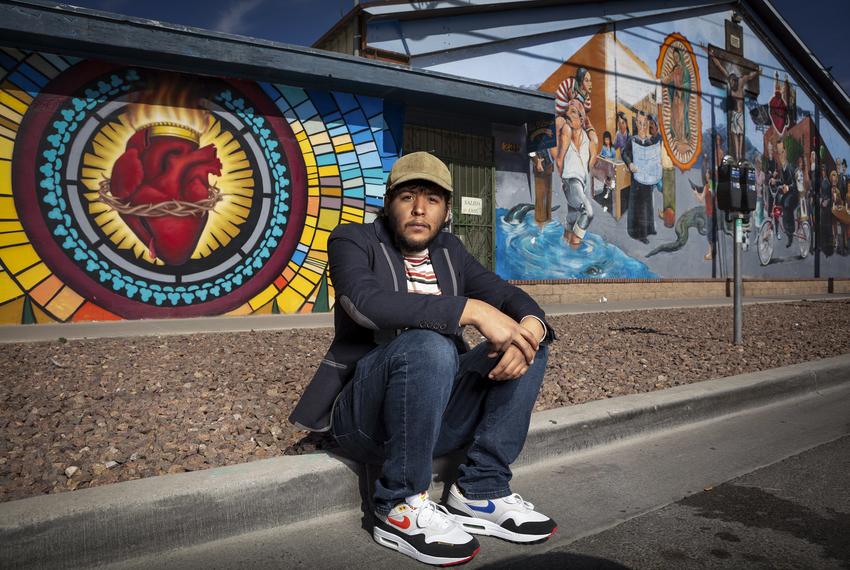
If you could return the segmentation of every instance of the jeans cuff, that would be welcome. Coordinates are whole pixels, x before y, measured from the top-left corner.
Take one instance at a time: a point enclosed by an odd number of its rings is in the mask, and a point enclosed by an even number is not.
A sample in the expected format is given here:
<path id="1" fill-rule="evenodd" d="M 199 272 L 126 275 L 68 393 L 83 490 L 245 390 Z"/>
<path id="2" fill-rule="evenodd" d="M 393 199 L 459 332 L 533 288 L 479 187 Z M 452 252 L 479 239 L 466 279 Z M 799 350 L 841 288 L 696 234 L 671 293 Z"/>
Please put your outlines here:
<path id="1" fill-rule="evenodd" d="M 375 507 L 375 514 L 386 517 L 393 508 L 392 504 L 387 506 L 376 504 Z"/>
<path id="2" fill-rule="evenodd" d="M 490 491 L 487 490 L 475 492 L 468 492 L 462 488 L 461 491 L 465 498 L 475 500 L 485 500 L 502 498 L 512 494 L 510 487 L 506 486 L 505 487 Z"/>

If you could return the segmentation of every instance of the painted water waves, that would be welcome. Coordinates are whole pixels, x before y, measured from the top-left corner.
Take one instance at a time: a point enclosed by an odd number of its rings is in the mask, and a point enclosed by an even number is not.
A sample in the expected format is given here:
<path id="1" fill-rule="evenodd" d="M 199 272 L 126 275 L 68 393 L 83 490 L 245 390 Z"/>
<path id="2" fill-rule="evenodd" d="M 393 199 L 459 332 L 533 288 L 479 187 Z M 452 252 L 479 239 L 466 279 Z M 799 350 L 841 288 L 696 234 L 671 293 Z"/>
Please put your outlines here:
<path id="1" fill-rule="evenodd" d="M 522 280 L 559 279 L 654 278 L 658 277 L 644 263 L 627 255 L 618 247 L 605 241 L 601 236 L 588 231 L 578 248 L 563 240 L 564 228 L 560 221 L 553 220 L 541 225 L 534 221 L 534 211 L 510 215 L 508 209 L 498 208 L 497 213 L 498 220 L 496 234 L 497 243 L 496 270 L 502 278 Z"/>

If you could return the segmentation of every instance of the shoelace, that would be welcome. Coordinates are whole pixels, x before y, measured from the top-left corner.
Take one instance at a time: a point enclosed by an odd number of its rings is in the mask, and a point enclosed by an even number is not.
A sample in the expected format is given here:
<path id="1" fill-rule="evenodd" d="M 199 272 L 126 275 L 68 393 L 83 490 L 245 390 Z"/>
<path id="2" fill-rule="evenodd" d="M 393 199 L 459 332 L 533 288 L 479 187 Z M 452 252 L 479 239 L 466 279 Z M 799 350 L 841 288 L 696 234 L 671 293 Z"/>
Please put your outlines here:
<path id="1" fill-rule="evenodd" d="M 502 499 L 507 503 L 512 504 L 521 504 L 525 508 L 529 510 L 534 510 L 534 505 L 531 503 L 522 499 L 520 495 L 516 493 Z"/>
<path id="2" fill-rule="evenodd" d="M 419 509 L 419 513 L 416 520 L 417 524 L 421 529 L 429 526 L 435 522 L 439 528 L 445 528 L 452 524 L 453 519 L 446 508 L 428 499 Z"/>

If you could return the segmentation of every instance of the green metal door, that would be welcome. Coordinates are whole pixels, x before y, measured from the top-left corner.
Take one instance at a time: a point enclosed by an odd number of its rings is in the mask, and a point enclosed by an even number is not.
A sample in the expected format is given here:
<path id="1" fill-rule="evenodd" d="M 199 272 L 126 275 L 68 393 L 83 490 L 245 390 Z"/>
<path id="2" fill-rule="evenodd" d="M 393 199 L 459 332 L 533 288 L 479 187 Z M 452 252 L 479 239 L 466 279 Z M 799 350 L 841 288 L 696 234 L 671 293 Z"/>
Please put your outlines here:
<path id="1" fill-rule="evenodd" d="M 427 151 L 437 156 L 447 164 L 452 174 L 454 189 L 452 204 L 452 232 L 459 237 L 473 256 L 488 269 L 494 269 L 494 208 L 495 170 L 493 152 L 493 138 L 415 125 L 405 125 L 404 136 L 404 152 Z"/>

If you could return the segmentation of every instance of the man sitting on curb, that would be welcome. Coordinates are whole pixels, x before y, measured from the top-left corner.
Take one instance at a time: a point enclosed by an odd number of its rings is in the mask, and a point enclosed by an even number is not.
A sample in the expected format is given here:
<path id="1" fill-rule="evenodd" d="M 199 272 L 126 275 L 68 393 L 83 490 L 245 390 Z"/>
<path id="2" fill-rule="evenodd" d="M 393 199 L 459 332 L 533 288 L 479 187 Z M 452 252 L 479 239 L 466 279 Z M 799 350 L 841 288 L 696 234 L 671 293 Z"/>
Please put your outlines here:
<path id="1" fill-rule="evenodd" d="M 557 524 L 510 490 L 511 469 L 525 442 L 533 407 L 542 381 L 553 331 L 544 321 L 544 312 L 528 295 L 478 264 L 454 235 L 441 231 L 450 218 L 451 175 L 446 165 L 429 153 L 417 152 L 399 158 L 389 174 L 384 209 L 374 223 L 340 225 L 331 234 L 328 247 L 331 278 L 336 291 L 335 338 L 289 420 L 306 429 L 331 432 L 343 450 L 364 463 L 382 463 L 382 474 L 374 489 L 375 521 L 373 535 L 376 542 L 426 563 L 444 565 L 466 562 L 478 552 L 478 540 L 468 533 L 488 535 L 519 543 L 541 542 L 554 534 Z M 469 446 L 457 483 L 451 486 L 446 507 L 428 499 L 433 457 Z M 463 325 L 473 325 L 487 340 L 469 352 L 461 334 Z"/>

